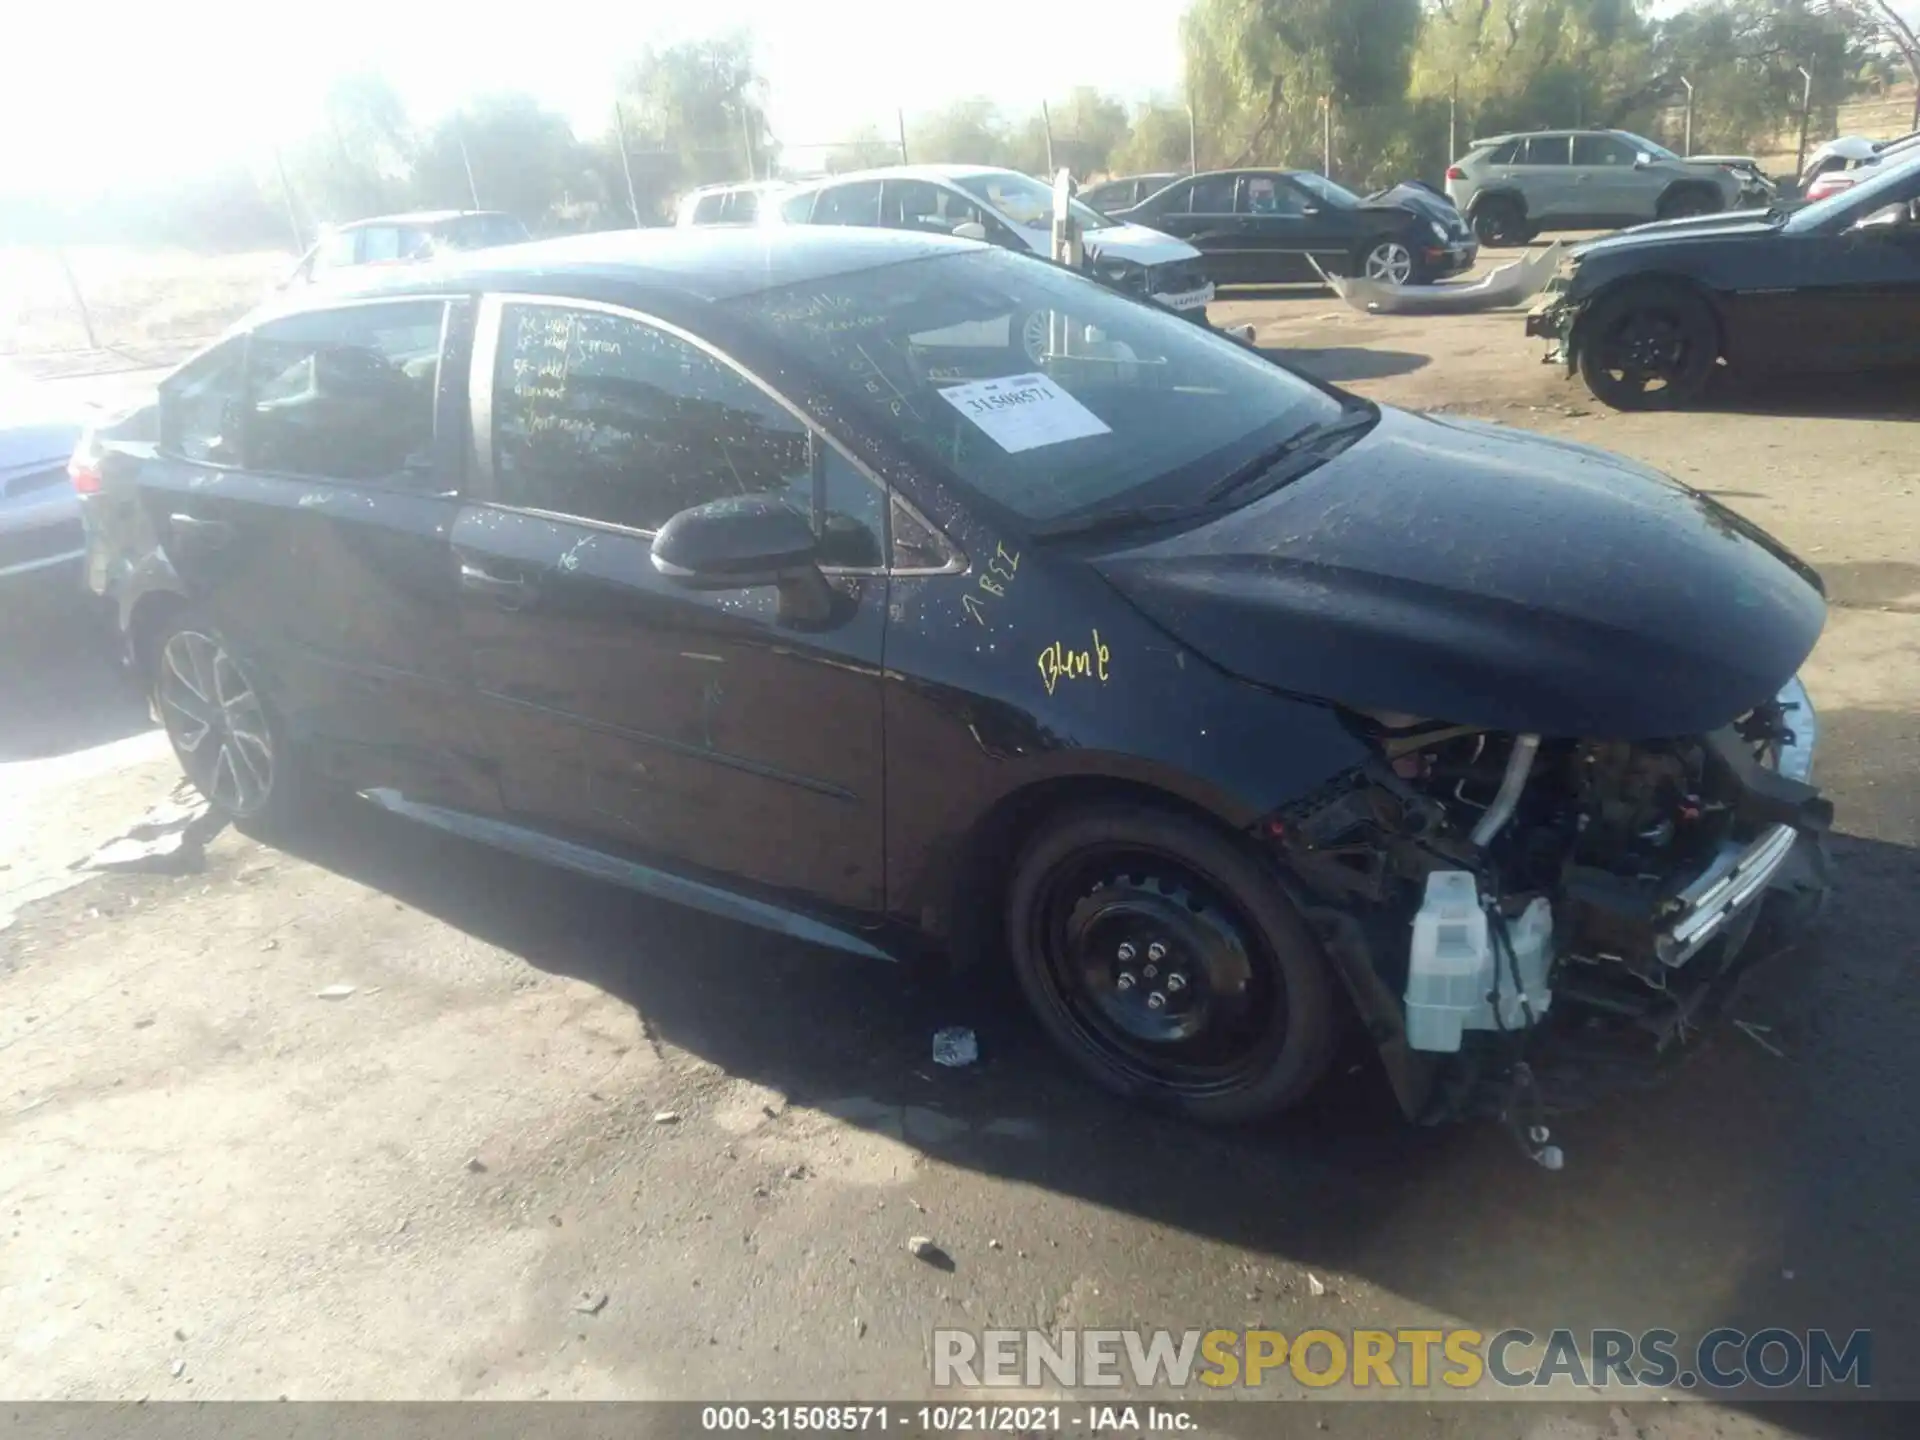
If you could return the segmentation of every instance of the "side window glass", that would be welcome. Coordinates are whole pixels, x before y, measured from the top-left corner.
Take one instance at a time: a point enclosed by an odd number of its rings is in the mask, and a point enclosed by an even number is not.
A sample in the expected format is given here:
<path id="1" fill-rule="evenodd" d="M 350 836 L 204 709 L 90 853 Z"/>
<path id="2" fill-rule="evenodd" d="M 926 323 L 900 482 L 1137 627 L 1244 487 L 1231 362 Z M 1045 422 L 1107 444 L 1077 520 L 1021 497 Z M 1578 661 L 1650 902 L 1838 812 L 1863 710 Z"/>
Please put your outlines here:
<path id="1" fill-rule="evenodd" d="M 237 337 L 194 362 L 168 381 L 160 393 L 161 449 L 185 459 L 213 465 L 238 466 L 242 461 L 241 439 L 245 409 L 245 337 Z"/>
<path id="2" fill-rule="evenodd" d="M 693 223 L 699 225 L 718 223 L 722 218 L 726 197 L 720 193 L 712 193 L 699 198 L 694 208 Z"/>
<path id="3" fill-rule="evenodd" d="M 1573 140 L 1572 163 L 1577 166 L 1631 166 L 1636 158 L 1636 152 L 1624 142 L 1607 135 L 1581 135 Z"/>
<path id="4" fill-rule="evenodd" d="M 255 470 L 349 481 L 389 481 L 420 488 L 434 484 L 433 448 L 444 303 L 412 301 L 304 313 L 263 325 L 252 334 L 248 350 L 247 464 Z"/>
<path id="5" fill-rule="evenodd" d="M 1190 214 L 1233 214 L 1235 207 L 1235 177 L 1227 174 L 1197 178 L 1191 189 Z"/>
<path id="6" fill-rule="evenodd" d="M 808 223 L 814 206 L 818 196 L 813 192 L 803 192 L 781 203 L 780 211 L 782 218 L 789 223 Z"/>
<path id="7" fill-rule="evenodd" d="M 312 272 L 316 274 L 328 269 L 350 266 L 355 263 L 355 246 L 358 231 L 332 232 L 323 238 L 316 249 Z"/>
<path id="8" fill-rule="evenodd" d="M 880 222 L 880 182 L 859 182 L 829 189 L 820 194 L 813 215 L 813 224 L 875 226 Z"/>
<path id="9" fill-rule="evenodd" d="M 1484 163 L 1491 166 L 1506 166 L 1515 164 L 1522 146 L 1522 142 L 1510 141 L 1497 147 L 1488 154 Z"/>
<path id="10" fill-rule="evenodd" d="M 739 191 L 730 196 L 727 219 L 734 223 L 751 224 L 756 222 L 758 215 L 759 194 L 753 191 Z"/>
<path id="11" fill-rule="evenodd" d="M 373 227 L 361 231 L 360 262 L 365 263 L 389 262 L 401 258 L 401 232 L 391 227 Z"/>
<path id="12" fill-rule="evenodd" d="M 882 554 L 884 516 L 878 491 L 828 446 L 815 446 L 807 427 L 739 373 L 685 340 L 629 317 L 540 305 L 505 306 L 495 378 L 494 428 L 495 486 L 501 501 L 651 532 L 683 509 L 746 494 L 775 494 L 811 519 L 836 565 L 878 564 Z M 820 505 L 814 504 L 816 454 L 821 468 Z"/>
<path id="13" fill-rule="evenodd" d="M 1245 179 L 1241 193 L 1241 213 L 1262 216 L 1297 216 L 1303 213 L 1303 204 L 1299 195 L 1292 187 L 1269 176 L 1250 176 Z"/>
<path id="14" fill-rule="evenodd" d="M 1523 153 L 1519 163 L 1538 166 L 1563 166 L 1569 164 L 1570 136 L 1534 136 L 1526 140 Z"/>
<path id="15" fill-rule="evenodd" d="M 892 564 L 898 569 L 939 569 L 949 560 L 947 550 L 934 531 L 916 516 L 912 510 L 896 500 L 890 506 L 892 549 Z"/>

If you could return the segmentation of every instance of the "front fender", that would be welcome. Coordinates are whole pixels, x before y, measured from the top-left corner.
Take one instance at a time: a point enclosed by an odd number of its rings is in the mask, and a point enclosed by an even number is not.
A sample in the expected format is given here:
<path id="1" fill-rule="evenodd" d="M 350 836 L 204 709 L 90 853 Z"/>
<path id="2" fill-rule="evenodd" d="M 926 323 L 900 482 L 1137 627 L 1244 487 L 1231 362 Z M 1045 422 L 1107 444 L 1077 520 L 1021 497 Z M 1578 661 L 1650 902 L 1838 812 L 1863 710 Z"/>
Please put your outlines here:
<path id="1" fill-rule="evenodd" d="M 157 609 L 186 603 L 189 597 L 187 588 L 165 551 L 154 549 L 134 561 L 122 579 L 117 592 L 118 612 L 117 619 L 124 660 L 138 672 L 144 663 L 139 649 Z"/>

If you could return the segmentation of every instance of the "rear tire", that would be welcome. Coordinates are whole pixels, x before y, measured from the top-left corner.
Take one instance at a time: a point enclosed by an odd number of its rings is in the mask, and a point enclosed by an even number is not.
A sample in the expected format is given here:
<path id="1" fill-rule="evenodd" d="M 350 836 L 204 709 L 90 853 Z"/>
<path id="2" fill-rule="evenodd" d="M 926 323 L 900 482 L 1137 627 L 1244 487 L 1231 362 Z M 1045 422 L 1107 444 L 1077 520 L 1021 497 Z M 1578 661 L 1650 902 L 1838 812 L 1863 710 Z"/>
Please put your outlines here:
<path id="1" fill-rule="evenodd" d="M 1141 805 L 1117 803 L 1065 811 L 1042 825 L 1018 858 L 1008 893 L 1008 936 L 1016 976 L 1036 1016 L 1053 1041 L 1094 1081 L 1116 1094 L 1207 1125 L 1242 1123 L 1272 1115 L 1296 1102 L 1322 1077 L 1335 1051 L 1335 1010 L 1328 966 L 1316 941 L 1261 858 L 1235 839 L 1198 820 Z"/>
<path id="2" fill-rule="evenodd" d="M 1691 291 L 1672 285 L 1640 284 L 1606 295 L 1579 324 L 1578 369 L 1593 396 L 1617 410 L 1636 411 L 1680 408 L 1697 402 L 1714 373 L 1719 349 L 1718 325 L 1707 303 Z"/>
<path id="3" fill-rule="evenodd" d="M 303 809 L 306 790 L 303 761 L 281 721 L 273 714 L 250 667 L 235 654 L 216 627 L 193 609 L 185 606 L 167 615 L 151 638 L 149 682 L 154 706 L 185 775 L 219 815 L 268 835 L 285 831 Z"/>
<path id="4" fill-rule="evenodd" d="M 1475 207 L 1472 222 L 1474 230 L 1482 245 L 1492 248 L 1519 248 L 1529 244 L 1537 232 L 1528 223 L 1524 209 L 1518 201 L 1504 196 L 1496 196 Z"/>

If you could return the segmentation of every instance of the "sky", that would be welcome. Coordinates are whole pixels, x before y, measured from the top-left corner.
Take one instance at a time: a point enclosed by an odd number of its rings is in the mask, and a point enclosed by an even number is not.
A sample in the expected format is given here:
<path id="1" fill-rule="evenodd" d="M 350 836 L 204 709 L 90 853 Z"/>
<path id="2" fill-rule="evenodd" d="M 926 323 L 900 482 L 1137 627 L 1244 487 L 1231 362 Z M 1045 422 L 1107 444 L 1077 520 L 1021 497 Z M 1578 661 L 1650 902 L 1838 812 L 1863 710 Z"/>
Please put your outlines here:
<path id="1" fill-rule="evenodd" d="M 980 95 L 1019 115 L 1084 83 L 1133 99 L 1176 90 L 1181 75 L 1177 25 L 1186 0 L 1128 0 L 1123 13 L 1085 4 L 964 7 L 933 0 L 705 0 L 672 8 L 618 0 L 524 0 L 495 8 L 433 0 L 339 0 L 300 6 L 229 0 L 13 0 L 22 10 L 6 22 L 12 63 L 0 92 L 0 193 L 85 194 L 134 177 L 156 180 L 202 172 L 225 161 L 262 159 L 274 142 L 294 137 L 312 123 L 329 82 L 356 69 L 382 72 L 399 88 L 416 123 L 428 123 L 470 94 L 507 89 L 527 90 L 588 134 L 606 126 L 615 64 L 648 45 L 740 31 L 751 36 L 770 87 L 773 132 L 787 147 L 845 139 L 869 122 L 891 134 L 896 107 L 911 115 Z"/>

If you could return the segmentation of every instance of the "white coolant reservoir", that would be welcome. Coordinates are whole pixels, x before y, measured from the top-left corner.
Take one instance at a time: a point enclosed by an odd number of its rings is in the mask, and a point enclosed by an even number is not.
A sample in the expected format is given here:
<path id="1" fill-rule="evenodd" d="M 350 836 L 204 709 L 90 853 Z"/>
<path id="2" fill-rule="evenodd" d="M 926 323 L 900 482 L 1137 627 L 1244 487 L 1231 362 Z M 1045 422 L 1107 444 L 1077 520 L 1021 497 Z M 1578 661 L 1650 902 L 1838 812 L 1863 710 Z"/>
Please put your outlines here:
<path id="1" fill-rule="evenodd" d="M 1458 1052 L 1464 1030 L 1519 1029 L 1546 1012 L 1551 998 L 1547 983 L 1553 957 L 1551 908 L 1543 897 L 1532 902 L 1518 920 L 1505 922 L 1513 952 L 1511 965 L 1496 947 L 1489 914 L 1482 907 L 1474 875 L 1465 871 L 1437 871 L 1428 876 L 1422 905 L 1413 922 L 1405 1005 L 1409 1045 L 1417 1051 Z M 1499 1018 L 1492 997 L 1498 994 Z"/>

